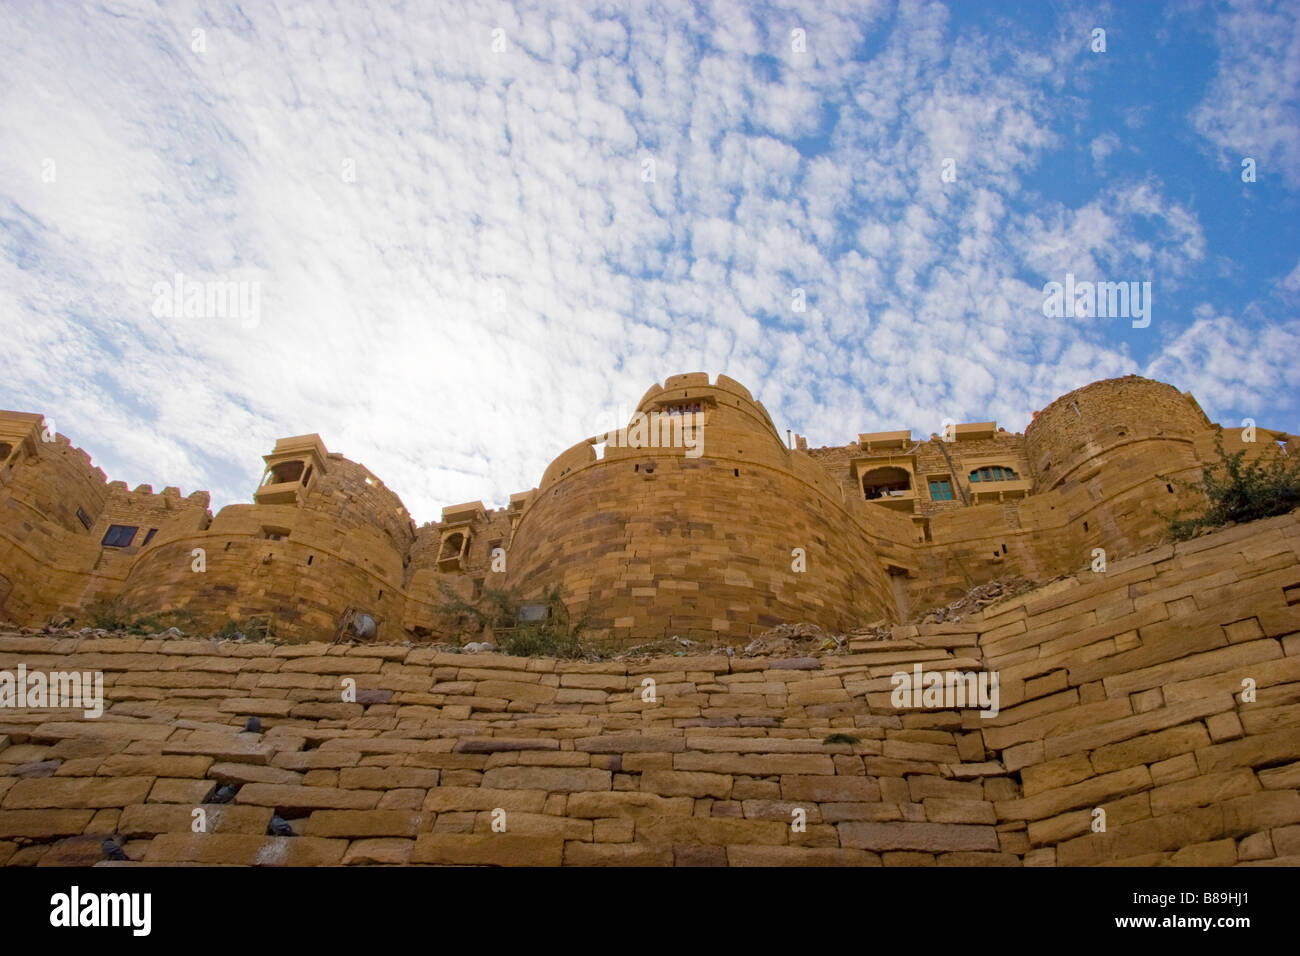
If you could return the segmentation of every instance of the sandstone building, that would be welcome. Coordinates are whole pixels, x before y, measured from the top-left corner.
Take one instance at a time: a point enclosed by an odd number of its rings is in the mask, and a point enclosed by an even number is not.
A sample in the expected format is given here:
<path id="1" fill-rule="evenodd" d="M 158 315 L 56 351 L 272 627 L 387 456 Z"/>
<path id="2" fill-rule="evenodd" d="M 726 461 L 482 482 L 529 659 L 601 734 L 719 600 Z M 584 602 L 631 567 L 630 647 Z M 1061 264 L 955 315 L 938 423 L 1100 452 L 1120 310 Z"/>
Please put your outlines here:
<path id="1" fill-rule="evenodd" d="M 556 457 L 534 489 L 514 494 L 502 510 L 476 501 L 444 508 L 441 521 L 417 527 L 397 495 L 365 467 L 327 449 L 318 434 L 278 440 L 250 504 L 231 505 L 212 515 L 208 494 L 113 483 L 63 436 L 49 434 L 40 414 L 0 412 L 0 617 L 23 625 L 84 616 L 86 607 L 114 597 L 137 612 L 184 611 L 212 629 L 254 618 L 270 619 L 282 640 L 326 640 L 354 610 L 371 615 L 381 642 L 437 637 L 442 585 L 471 598 L 486 587 L 507 586 L 535 598 L 557 586 L 568 609 L 587 613 L 596 638 L 618 643 L 669 636 L 740 642 L 778 623 L 800 621 L 840 630 L 875 622 L 899 623 L 987 581 L 1019 575 L 1039 581 L 1088 568 L 1097 547 L 1116 558 L 1159 542 L 1165 525 L 1157 513 L 1188 504 L 1170 478 L 1194 480 L 1215 456 L 1216 429 L 1190 394 L 1135 376 L 1098 382 L 1064 395 L 1036 414 L 1025 434 L 1010 434 L 990 422 L 949 425 L 925 439 L 904 431 L 863 434 L 846 445 L 814 449 L 783 439 L 761 403 L 727 376 L 676 375 L 645 393 L 637 412 L 695 423 L 697 448 L 640 442 L 628 431 L 585 439 Z M 1256 454 L 1278 442 L 1294 454 L 1295 436 L 1260 428 L 1253 443 L 1243 443 L 1240 429 L 1224 430 L 1225 448 Z"/>

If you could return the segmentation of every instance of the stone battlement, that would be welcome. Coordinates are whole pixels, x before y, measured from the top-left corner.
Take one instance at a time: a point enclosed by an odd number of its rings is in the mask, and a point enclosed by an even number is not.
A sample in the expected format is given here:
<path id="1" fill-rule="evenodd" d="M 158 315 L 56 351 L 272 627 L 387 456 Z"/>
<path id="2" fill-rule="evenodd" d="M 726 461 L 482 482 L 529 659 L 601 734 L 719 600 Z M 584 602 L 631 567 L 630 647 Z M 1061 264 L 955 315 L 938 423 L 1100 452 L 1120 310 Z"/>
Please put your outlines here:
<path id="1" fill-rule="evenodd" d="M 993 422 L 947 423 L 928 439 L 897 431 L 863 434 L 847 445 L 809 450 L 803 438 L 783 439 L 765 408 L 746 388 L 723 375 L 674 375 L 646 391 L 628 427 L 585 439 L 559 455 L 532 489 L 511 495 L 507 508 L 488 509 L 480 500 L 447 507 L 440 521 L 417 527 L 398 496 L 367 468 L 329 449 L 316 433 L 279 439 L 250 502 L 210 513 L 207 492 L 154 491 L 111 481 L 62 436 L 47 442 L 41 415 L 0 411 L 0 618 L 28 625 L 55 619 L 83 622 L 92 603 L 116 599 L 140 614 L 176 612 L 214 631 L 233 621 L 266 620 L 280 638 L 301 641 L 327 639 L 354 611 L 370 616 L 382 641 L 452 638 L 437 610 L 447 589 L 471 601 L 488 588 L 508 588 L 529 601 L 558 590 L 567 610 L 590 620 L 589 643 L 622 646 L 673 636 L 738 645 L 781 622 L 810 622 L 839 633 L 866 624 L 902 622 L 988 582 L 1017 576 L 1042 581 L 1086 568 L 1099 547 L 1113 559 L 1160 542 L 1166 528 L 1158 513 L 1193 504 L 1172 479 L 1196 479 L 1214 455 L 1215 428 L 1191 396 L 1136 375 L 1094 383 L 1063 396 L 1037 414 L 1024 435 L 1007 433 Z M 1294 449 L 1291 435 L 1260 428 L 1253 444 L 1225 431 L 1225 447 L 1255 455 L 1279 441 Z"/>

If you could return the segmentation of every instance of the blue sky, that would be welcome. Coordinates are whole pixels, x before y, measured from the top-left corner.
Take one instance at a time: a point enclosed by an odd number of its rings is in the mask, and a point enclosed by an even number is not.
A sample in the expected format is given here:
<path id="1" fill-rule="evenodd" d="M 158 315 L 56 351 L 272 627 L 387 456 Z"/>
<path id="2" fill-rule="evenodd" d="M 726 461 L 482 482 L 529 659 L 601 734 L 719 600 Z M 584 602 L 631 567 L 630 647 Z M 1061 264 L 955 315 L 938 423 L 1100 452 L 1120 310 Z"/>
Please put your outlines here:
<path id="1" fill-rule="evenodd" d="M 849 443 L 861 432 L 993 419 L 1014 432 L 1056 396 L 1099 378 L 1138 372 L 1192 391 L 1213 419 L 1296 431 L 1300 402 L 1294 371 L 1300 348 L 1300 10 L 1294 3 L 1177 3 L 439 4 L 436 10 L 341 0 L 334 4 L 7 4 L 0 12 L 0 332 L 9 346 L 0 407 L 44 413 L 114 479 L 213 491 L 214 506 L 248 500 L 275 437 L 310 432 L 379 475 L 423 522 L 449 504 L 480 498 L 492 506 L 535 484 L 549 460 L 574 442 L 614 426 L 651 384 L 679 371 L 723 372 L 747 385 L 785 427 L 820 445 Z M 1043 315 L 1044 285 L 1070 274 L 1087 281 L 1151 282 L 1151 322 Z M 157 295 L 179 273 L 202 289 L 238 282 L 249 313 L 168 315 Z M 1255 182 L 1241 180 L 1245 157 L 1255 160 Z"/>

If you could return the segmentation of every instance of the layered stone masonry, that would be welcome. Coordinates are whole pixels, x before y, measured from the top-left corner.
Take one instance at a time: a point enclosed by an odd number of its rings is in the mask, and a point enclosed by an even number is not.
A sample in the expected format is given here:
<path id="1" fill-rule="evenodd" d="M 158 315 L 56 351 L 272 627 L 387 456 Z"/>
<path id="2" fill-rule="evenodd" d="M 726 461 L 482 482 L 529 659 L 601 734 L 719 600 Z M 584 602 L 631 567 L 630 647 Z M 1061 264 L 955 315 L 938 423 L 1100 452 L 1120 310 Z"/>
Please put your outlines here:
<path id="1" fill-rule="evenodd" d="M 557 456 L 534 489 L 512 495 L 506 508 L 488 509 L 479 501 L 444 507 L 441 520 L 417 528 L 399 498 L 365 467 L 327 450 L 317 434 L 278 440 L 252 502 L 208 511 L 208 496 L 112 482 L 37 415 L 0 411 L 0 619 L 27 625 L 96 619 L 91 605 L 113 599 L 137 614 L 186 615 L 194 630 L 269 624 L 278 640 L 326 640 L 357 613 L 372 620 L 378 641 L 472 637 L 449 632 L 439 609 L 446 588 L 469 600 L 489 587 L 510 587 L 525 601 L 540 601 L 556 587 L 573 617 L 588 616 L 587 644 L 624 647 L 673 636 L 740 646 L 779 622 L 813 622 L 831 631 L 909 619 L 918 611 L 952 601 L 979 584 L 1021 576 L 1040 581 L 1080 568 L 1095 547 L 1117 556 L 1146 548 L 1166 535 L 1165 512 L 1202 503 L 1179 488 L 1178 479 L 1195 480 L 1215 457 L 1215 430 L 1193 398 L 1170 386 L 1134 376 L 1097 382 L 1063 396 L 1037 415 L 1024 435 L 1009 434 L 990 422 L 952 426 L 951 433 L 913 442 L 909 432 L 876 433 L 844 446 L 811 450 L 780 435 L 760 401 L 727 376 L 672 375 L 646 392 L 635 414 L 671 424 L 691 416 L 690 447 L 636 441 L 637 427 L 589 437 Z M 1239 428 L 1225 432 L 1225 448 L 1255 457 L 1283 442 L 1295 454 L 1292 436 L 1261 428 L 1251 442 Z M 117 534 L 134 527 L 124 547 Z"/>
<path id="2" fill-rule="evenodd" d="M 803 865 L 1300 864 L 1300 512 L 1153 550 L 1012 598 L 958 624 L 894 627 L 888 641 L 854 639 L 847 653 L 790 659 L 717 654 L 606 662 L 574 662 L 446 653 L 404 645 L 297 645 L 24 634 L 0 636 L 0 670 L 89 670 L 105 674 L 106 711 L 98 721 L 75 711 L 0 710 L 0 861 L 12 866 L 96 863 L 106 836 L 118 840 L 131 861 L 168 864 Z M 976 708 L 895 708 L 893 674 L 921 670 L 998 674 L 998 713 L 986 718 Z M 267 836 L 273 814 L 287 820 L 298 836 Z M 204 803 L 219 785 L 238 788 L 229 804 Z M 194 832 L 198 808 L 207 832 Z"/>

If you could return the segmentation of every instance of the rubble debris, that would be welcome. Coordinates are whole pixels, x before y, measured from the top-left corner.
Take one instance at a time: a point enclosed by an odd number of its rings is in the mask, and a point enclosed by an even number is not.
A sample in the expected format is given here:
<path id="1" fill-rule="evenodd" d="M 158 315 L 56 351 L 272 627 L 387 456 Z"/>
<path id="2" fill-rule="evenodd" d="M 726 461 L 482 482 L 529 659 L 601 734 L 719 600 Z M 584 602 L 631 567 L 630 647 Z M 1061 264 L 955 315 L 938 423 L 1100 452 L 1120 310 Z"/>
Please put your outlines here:
<path id="1" fill-rule="evenodd" d="M 996 581 L 976 586 L 968 591 L 964 596 L 945 606 L 930 610 L 915 619 L 915 623 L 935 624 L 944 623 L 960 623 L 962 618 L 977 613 L 987 606 L 1036 588 L 1041 584 L 1019 576 L 1005 581 Z"/>

